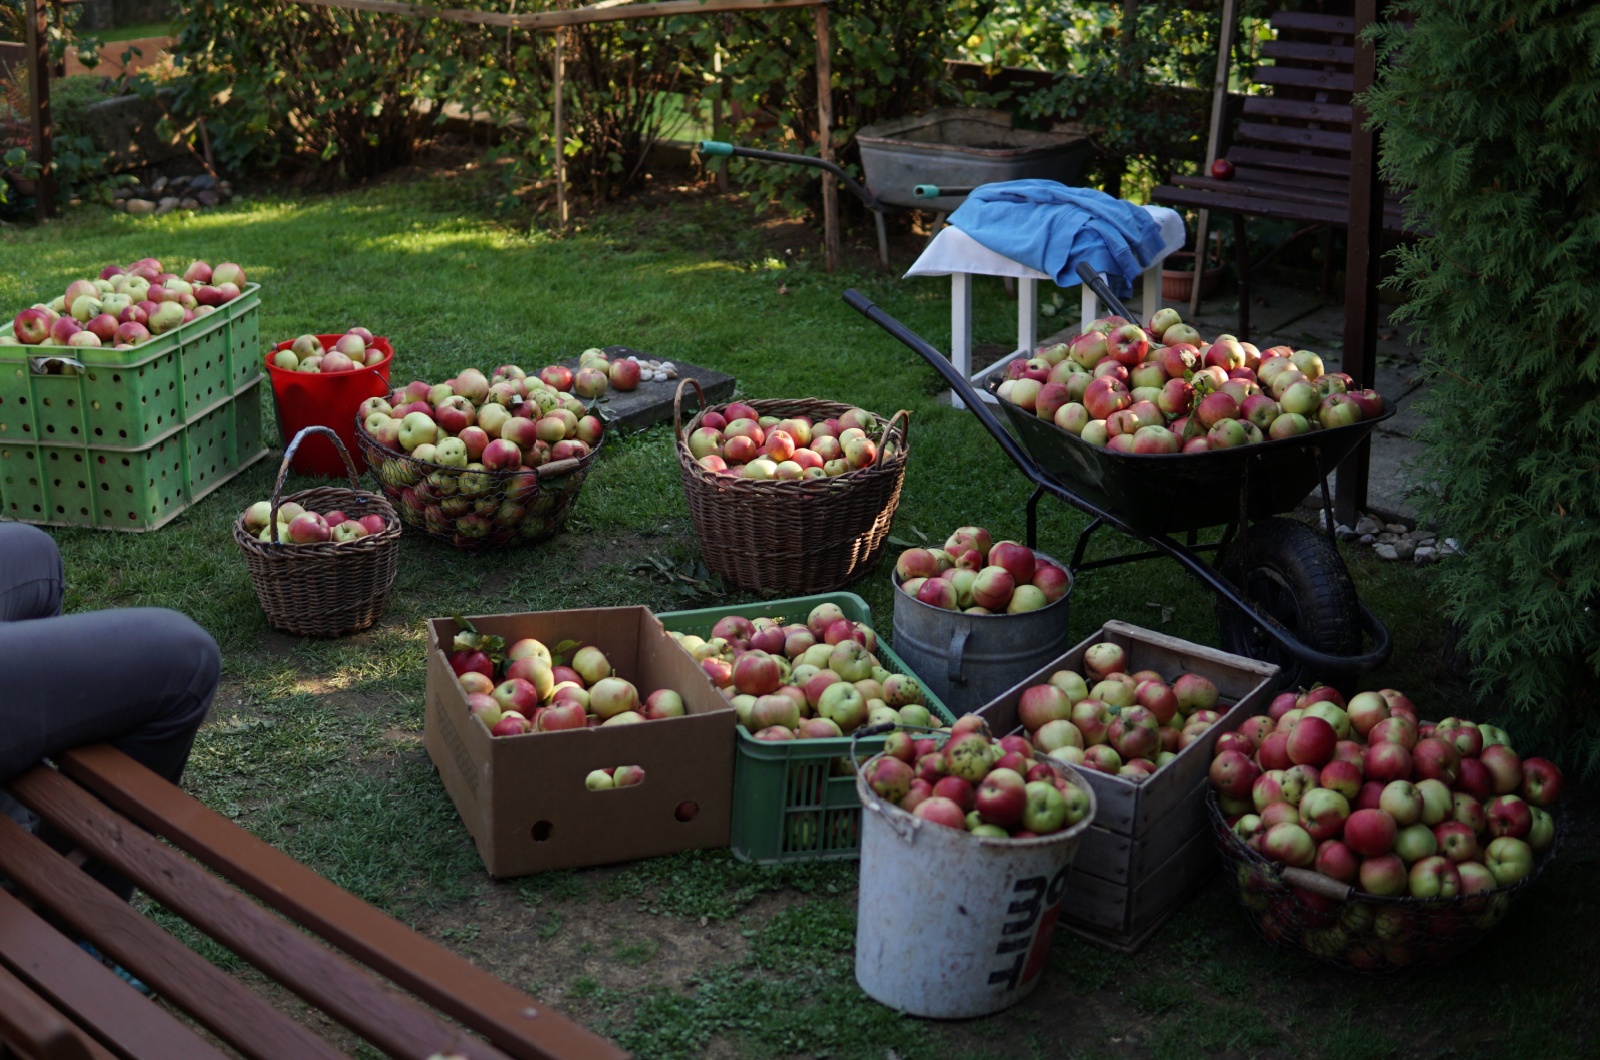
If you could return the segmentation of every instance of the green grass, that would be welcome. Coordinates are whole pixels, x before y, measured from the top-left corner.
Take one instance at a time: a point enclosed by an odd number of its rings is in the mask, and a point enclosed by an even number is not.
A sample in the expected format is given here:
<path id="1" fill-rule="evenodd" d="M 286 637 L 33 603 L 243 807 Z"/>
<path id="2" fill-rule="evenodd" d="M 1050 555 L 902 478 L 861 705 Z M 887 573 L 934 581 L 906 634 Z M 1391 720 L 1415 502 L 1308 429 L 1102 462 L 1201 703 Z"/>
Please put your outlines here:
<path id="1" fill-rule="evenodd" d="M 120 26 L 105 30 L 93 31 L 93 34 L 106 43 L 126 41 L 152 37 L 164 37 L 173 35 L 174 25 L 169 22 L 146 22 Z"/>
<path id="2" fill-rule="evenodd" d="M 380 625 L 343 641 L 296 641 L 268 631 L 228 531 L 237 511 L 270 492 L 277 461 L 263 462 L 154 535 L 54 530 L 68 566 L 70 611 L 137 604 L 175 607 L 196 617 L 223 645 L 226 682 L 185 781 L 208 804 L 365 898 L 474 955 L 494 946 L 520 981 L 561 985 L 555 1003 L 644 1057 L 700 1056 L 715 1043 L 739 1056 L 931 1057 L 1579 1055 L 1594 1041 L 1600 913 L 1590 883 L 1600 865 L 1585 833 L 1500 930 L 1467 959 L 1411 979 L 1375 982 L 1340 975 L 1259 942 L 1218 882 L 1188 904 L 1139 956 L 1125 956 L 1061 935 L 1037 994 L 1009 1013 L 953 1025 L 902 1018 L 867 998 L 854 983 L 855 863 L 761 868 L 709 850 L 618 866 L 491 881 L 421 747 L 424 619 L 437 615 L 641 603 L 663 611 L 750 599 L 686 598 L 630 569 L 648 555 L 683 563 L 697 554 L 665 426 L 607 444 L 565 534 L 532 549 L 471 557 L 408 533 L 396 592 Z M 910 409 L 912 458 L 894 532 L 899 539 L 939 538 L 959 523 L 982 523 L 1000 537 L 1021 537 L 1028 486 L 970 414 L 939 405 L 937 374 L 838 300 L 855 285 L 937 345 L 948 343 L 948 291 L 943 281 L 900 281 L 867 267 L 828 277 L 811 252 L 785 254 L 746 206 L 697 196 L 613 206 L 562 234 L 511 227 L 486 213 L 471 175 L 385 183 L 335 196 L 260 198 L 197 215 L 138 219 L 86 209 L 41 229 L 0 229 L 0 306 L 20 307 L 59 292 L 70 279 L 137 258 L 237 260 L 263 288 L 263 341 L 363 324 L 395 342 L 397 382 L 512 362 L 530 368 L 613 342 L 734 373 L 746 397 L 812 396 L 845 400 L 884 413 Z M 1461 684 L 1439 657 L 1445 633 L 1429 601 L 1429 573 L 1346 553 L 1364 597 L 1396 630 L 1395 659 L 1362 685 L 1404 687 L 1434 717 L 1464 709 Z M 1115 617 L 1209 644 L 1217 637 L 1211 598 L 1168 563 L 1086 573 L 1071 597 L 1074 640 Z M 997 283 L 978 283 L 976 339 L 1006 341 L 1015 316 Z M 1085 518 L 1049 501 L 1041 508 L 1040 547 L 1065 556 Z M 855 585 L 889 632 L 890 588 L 882 572 Z M 1104 535 L 1095 555 L 1129 546 Z M 232 968 L 235 959 L 211 946 L 206 955 Z"/>

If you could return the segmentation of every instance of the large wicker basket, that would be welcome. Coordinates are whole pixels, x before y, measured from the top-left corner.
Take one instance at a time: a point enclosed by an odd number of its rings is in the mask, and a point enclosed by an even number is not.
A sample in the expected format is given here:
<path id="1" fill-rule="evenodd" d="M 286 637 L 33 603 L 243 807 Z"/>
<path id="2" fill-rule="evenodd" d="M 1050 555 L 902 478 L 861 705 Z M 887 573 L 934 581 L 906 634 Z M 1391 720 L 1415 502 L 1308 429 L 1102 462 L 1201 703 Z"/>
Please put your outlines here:
<path id="1" fill-rule="evenodd" d="M 319 514 L 338 509 L 355 518 L 374 513 L 384 517 L 384 531 L 344 543 L 288 544 L 261 541 L 245 527 L 242 513 L 233 526 L 234 538 L 242 552 L 258 599 L 271 628 L 294 635 L 335 637 L 367 629 L 381 616 L 395 580 L 401 531 L 397 511 L 381 496 L 361 489 L 352 460 L 335 431 L 317 425 L 298 432 L 287 447 L 272 494 L 270 524 L 275 528 L 281 504 L 291 501 Z M 282 489 L 298 446 L 309 434 L 325 434 L 335 445 L 346 466 L 351 487 L 321 486 L 282 497 Z"/>
<path id="2" fill-rule="evenodd" d="M 685 378 L 679 385 L 674 404 L 675 443 L 681 479 L 705 565 L 731 586 L 750 591 L 805 595 L 833 591 L 868 573 L 883 555 L 900 495 L 909 454 L 907 410 L 900 410 L 882 427 L 875 464 L 831 478 L 793 481 L 747 480 L 709 471 L 697 463 L 686 442 L 708 409 L 698 382 Z M 841 415 L 853 406 L 816 399 L 747 401 L 760 415 L 805 416 L 816 422 Z M 687 425 L 682 422 L 683 397 L 687 386 L 693 386 L 701 409 Z"/>
<path id="3" fill-rule="evenodd" d="M 387 448 L 356 417 L 355 438 L 368 464 L 404 522 L 464 551 L 477 551 L 537 542 L 555 535 L 563 526 L 604 441 L 604 434 L 586 455 L 515 470 L 471 471 L 417 460 L 408 453 Z"/>
<path id="4" fill-rule="evenodd" d="M 1566 813 L 1558 815 L 1556 839 L 1550 848 L 1535 859 L 1533 872 L 1522 880 L 1487 893 L 1428 899 L 1380 896 L 1358 891 L 1311 870 L 1288 868 L 1271 861 L 1248 846 L 1227 824 L 1214 792 L 1208 791 L 1207 802 L 1212 829 L 1229 881 L 1245 915 L 1258 934 L 1275 945 L 1295 949 L 1341 969 L 1368 974 L 1401 973 L 1450 961 L 1479 941 L 1502 920 L 1513 902 L 1535 882 L 1559 849 L 1566 829 Z"/>

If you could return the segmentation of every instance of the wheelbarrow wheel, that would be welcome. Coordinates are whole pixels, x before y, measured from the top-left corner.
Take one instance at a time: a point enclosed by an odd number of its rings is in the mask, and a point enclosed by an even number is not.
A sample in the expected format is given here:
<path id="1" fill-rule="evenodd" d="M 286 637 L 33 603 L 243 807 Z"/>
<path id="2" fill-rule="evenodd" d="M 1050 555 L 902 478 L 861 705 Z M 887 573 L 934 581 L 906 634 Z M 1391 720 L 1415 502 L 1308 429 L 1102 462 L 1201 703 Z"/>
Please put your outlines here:
<path id="1" fill-rule="evenodd" d="M 1334 545 L 1312 527 L 1290 519 L 1272 517 L 1248 528 L 1221 559 L 1220 570 L 1250 602 L 1308 647 L 1327 654 L 1353 656 L 1360 651 L 1361 635 L 1357 594 L 1348 570 Z M 1256 620 L 1222 600 L 1217 605 L 1221 646 L 1227 651 L 1280 666 L 1281 688 L 1301 687 L 1317 681 L 1329 681 L 1340 675 L 1308 672 L 1306 666 L 1271 637 Z"/>

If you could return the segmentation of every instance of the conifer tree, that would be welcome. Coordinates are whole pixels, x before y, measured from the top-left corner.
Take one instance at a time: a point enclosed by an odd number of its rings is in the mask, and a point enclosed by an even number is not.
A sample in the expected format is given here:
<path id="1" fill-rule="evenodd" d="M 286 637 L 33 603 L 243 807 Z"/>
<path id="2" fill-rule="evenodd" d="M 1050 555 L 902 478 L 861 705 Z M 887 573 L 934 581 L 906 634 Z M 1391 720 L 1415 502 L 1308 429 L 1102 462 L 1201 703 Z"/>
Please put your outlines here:
<path id="1" fill-rule="evenodd" d="M 1427 402 L 1424 512 L 1463 552 L 1443 558 L 1437 579 L 1449 616 L 1460 624 L 1487 710 L 1510 724 L 1523 752 L 1560 753 L 1590 769 L 1600 767 L 1600 302 L 1600 7 L 1589 0 L 1434 0 L 1410 7 L 1411 29 L 1392 24 L 1374 33 L 1384 64 L 1367 102 L 1382 138 L 1381 171 L 1395 185 L 1412 189 L 1407 204 L 1423 235 L 1398 252 L 1395 279 L 1408 298 L 1403 313 L 1428 345 L 1431 386 Z"/>

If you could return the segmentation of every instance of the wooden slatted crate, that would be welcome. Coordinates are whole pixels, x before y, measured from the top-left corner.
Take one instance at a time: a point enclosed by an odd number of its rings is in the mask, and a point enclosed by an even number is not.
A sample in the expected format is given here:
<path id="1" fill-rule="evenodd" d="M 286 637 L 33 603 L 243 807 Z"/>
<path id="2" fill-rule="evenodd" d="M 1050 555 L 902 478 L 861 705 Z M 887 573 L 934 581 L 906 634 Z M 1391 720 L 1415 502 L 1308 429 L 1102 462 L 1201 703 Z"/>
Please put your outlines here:
<path id="1" fill-rule="evenodd" d="M 1095 820 L 1079 847 L 1061 912 L 1061 922 L 1076 933 L 1126 952 L 1136 951 L 1185 900 L 1217 862 L 1207 830 L 1204 795 L 1216 739 L 1248 717 L 1267 711 L 1279 668 L 1114 620 L 980 710 L 997 736 L 1018 730 L 1017 706 L 1023 691 L 1061 668 L 1082 672 L 1082 657 L 1090 645 L 1110 640 L 1128 651 L 1128 671 L 1155 670 L 1170 682 L 1185 671 L 1202 675 L 1218 685 L 1221 720 L 1149 778 L 1136 782 L 1124 777 L 1082 769 L 1099 801 Z"/>

